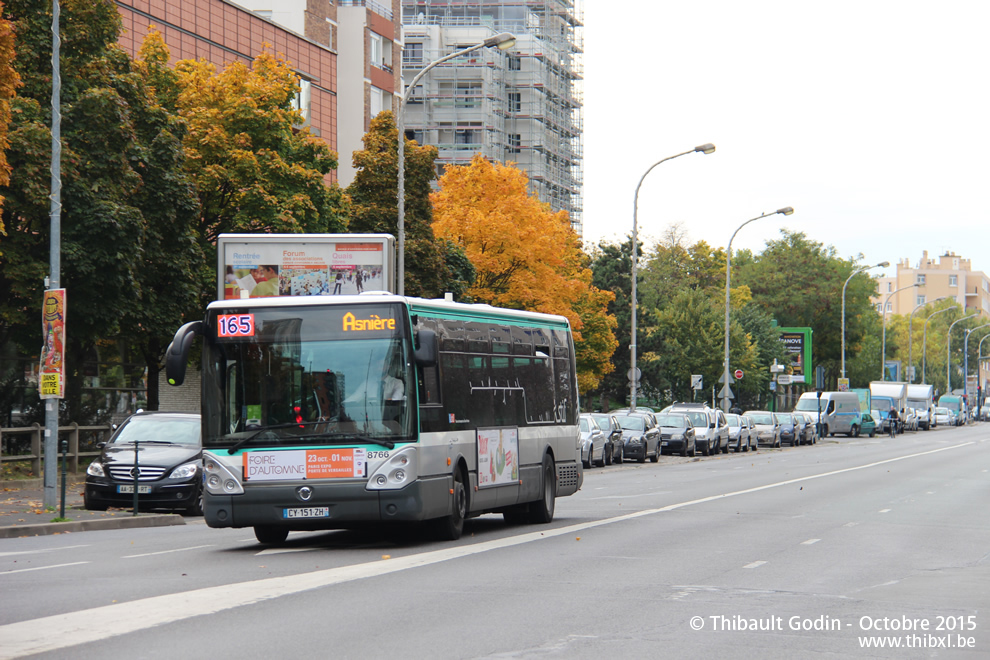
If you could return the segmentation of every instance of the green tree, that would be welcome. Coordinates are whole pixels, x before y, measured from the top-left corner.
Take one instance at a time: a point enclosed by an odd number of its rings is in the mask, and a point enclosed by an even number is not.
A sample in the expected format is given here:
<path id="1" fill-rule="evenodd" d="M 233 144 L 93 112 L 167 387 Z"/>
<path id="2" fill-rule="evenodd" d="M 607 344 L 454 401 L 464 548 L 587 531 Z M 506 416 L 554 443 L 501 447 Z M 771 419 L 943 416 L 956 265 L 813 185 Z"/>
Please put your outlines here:
<path id="1" fill-rule="evenodd" d="M 429 145 L 421 146 L 407 138 L 404 147 L 405 167 L 404 178 L 405 198 L 404 214 L 405 256 L 404 291 L 406 295 L 428 298 L 442 297 L 445 292 L 452 292 L 456 300 L 462 300 L 473 279 L 470 269 L 465 270 L 464 255 L 454 242 L 436 239 L 433 228 L 433 212 L 429 197 L 430 183 L 435 177 L 434 162 L 437 156 L 437 148 Z M 364 149 L 353 154 L 353 163 L 357 171 L 354 181 L 346 190 L 352 201 L 350 230 L 354 232 L 398 234 L 397 217 L 397 159 L 398 133 L 392 112 L 382 112 L 375 117 L 363 139 Z"/>
<path id="2" fill-rule="evenodd" d="M 591 249 L 589 265 L 592 272 L 591 284 L 598 289 L 610 292 L 613 296 L 606 309 L 607 313 L 616 319 L 616 326 L 613 331 L 617 344 L 611 358 L 614 369 L 603 376 L 595 390 L 585 393 L 586 400 L 595 399 L 599 408 L 606 410 L 624 405 L 629 391 L 628 381 L 626 377 L 630 364 L 631 314 L 631 238 L 620 244 L 601 241 Z"/>
<path id="3" fill-rule="evenodd" d="M 61 6 L 62 141 L 61 250 L 60 284 L 67 289 L 68 306 L 66 356 L 68 413 L 73 420 L 92 420 L 81 398 L 83 362 L 95 359 L 97 343 L 146 315 L 141 306 L 154 306 L 157 299 L 147 297 L 143 270 L 156 246 L 154 235 L 167 229 L 149 229 L 149 217 L 160 223 L 168 222 L 160 206 L 172 206 L 180 216 L 188 205 L 187 189 L 171 184 L 181 157 L 171 133 L 169 119 L 163 115 L 126 54 L 116 44 L 122 21 L 114 3 L 106 1 L 65 0 Z M 42 343 L 38 318 L 44 278 L 48 271 L 50 234 L 48 201 L 51 142 L 51 10 L 26 0 L 13 0 L 4 6 L 4 16 L 13 23 L 19 53 L 14 65 L 24 83 L 13 103 L 8 155 L 12 170 L 11 180 L 1 193 L 7 198 L 2 221 L 7 230 L 0 265 L 0 314 L 3 338 L 14 341 L 22 354 L 35 354 Z M 160 192 L 148 188 L 157 185 L 165 186 Z"/>
<path id="4" fill-rule="evenodd" d="M 205 60 L 182 60 L 175 65 L 175 80 L 159 67 L 154 78 L 163 102 L 174 97 L 178 114 L 188 125 L 184 140 L 187 170 L 195 182 L 201 215 L 196 233 L 205 258 L 200 272 L 199 286 L 205 301 L 213 298 L 216 284 L 216 238 L 222 233 L 339 233 L 347 230 L 347 208 L 343 193 L 337 184 L 326 184 L 326 178 L 337 165 L 336 155 L 324 141 L 312 135 L 292 103 L 298 90 L 298 77 L 287 60 L 266 51 L 257 55 L 249 67 L 240 61 L 229 64 L 221 71 Z"/>

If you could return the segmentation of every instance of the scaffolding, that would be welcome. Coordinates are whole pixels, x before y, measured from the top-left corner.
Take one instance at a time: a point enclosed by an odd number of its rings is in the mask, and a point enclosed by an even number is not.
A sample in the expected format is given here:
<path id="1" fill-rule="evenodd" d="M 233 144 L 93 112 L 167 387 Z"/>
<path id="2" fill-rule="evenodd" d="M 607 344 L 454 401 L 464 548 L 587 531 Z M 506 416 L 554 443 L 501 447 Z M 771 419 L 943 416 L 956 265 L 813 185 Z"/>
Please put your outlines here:
<path id="1" fill-rule="evenodd" d="M 527 173 L 531 192 L 555 211 L 567 210 L 573 227 L 582 234 L 582 101 L 580 92 L 582 41 L 582 15 L 574 0 L 403 0 L 403 78 L 410 81 L 422 68 L 438 58 L 502 32 L 512 32 L 518 40 L 510 50 L 484 49 L 433 68 L 409 98 L 404 119 L 408 137 L 438 147 L 438 175 L 448 166 L 469 164 L 476 153 L 498 162 L 514 162 Z"/>

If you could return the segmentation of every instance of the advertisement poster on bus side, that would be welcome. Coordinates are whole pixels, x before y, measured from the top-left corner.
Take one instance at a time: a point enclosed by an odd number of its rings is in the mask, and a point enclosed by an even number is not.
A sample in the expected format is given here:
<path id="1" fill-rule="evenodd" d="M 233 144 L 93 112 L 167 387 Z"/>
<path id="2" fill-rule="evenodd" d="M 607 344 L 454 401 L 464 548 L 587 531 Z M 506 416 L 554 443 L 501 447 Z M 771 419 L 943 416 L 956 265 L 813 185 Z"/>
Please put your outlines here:
<path id="1" fill-rule="evenodd" d="M 481 429 L 477 430 L 478 450 L 478 481 L 479 488 L 503 485 L 513 483 L 518 483 L 518 430 L 514 428 L 502 428 L 500 429 Z"/>
<path id="2" fill-rule="evenodd" d="M 325 449 L 275 451 L 253 451 L 243 454 L 243 474 L 245 481 L 304 480 L 309 479 L 342 478 L 357 478 L 366 476 L 367 452 L 361 448 L 333 448 Z"/>

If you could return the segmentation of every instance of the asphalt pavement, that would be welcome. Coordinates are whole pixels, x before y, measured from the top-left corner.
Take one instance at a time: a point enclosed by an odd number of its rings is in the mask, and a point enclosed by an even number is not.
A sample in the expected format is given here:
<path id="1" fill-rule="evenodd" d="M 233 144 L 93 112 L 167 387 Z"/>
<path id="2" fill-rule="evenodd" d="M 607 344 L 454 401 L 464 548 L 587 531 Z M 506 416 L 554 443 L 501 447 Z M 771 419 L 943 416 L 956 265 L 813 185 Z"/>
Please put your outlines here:
<path id="1" fill-rule="evenodd" d="M 185 525 L 185 519 L 179 514 L 140 512 L 135 517 L 132 510 L 111 508 L 106 511 L 89 511 L 84 508 L 83 494 L 85 475 L 68 475 L 65 491 L 64 518 L 62 514 L 62 498 L 61 475 L 56 490 L 56 505 L 52 508 L 46 509 L 44 505 L 44 485 L 42 479 L 27 479 L 0 482 L 0 538 L 14 538 L 106 529 L 117 529 L 177 525 Z"/>

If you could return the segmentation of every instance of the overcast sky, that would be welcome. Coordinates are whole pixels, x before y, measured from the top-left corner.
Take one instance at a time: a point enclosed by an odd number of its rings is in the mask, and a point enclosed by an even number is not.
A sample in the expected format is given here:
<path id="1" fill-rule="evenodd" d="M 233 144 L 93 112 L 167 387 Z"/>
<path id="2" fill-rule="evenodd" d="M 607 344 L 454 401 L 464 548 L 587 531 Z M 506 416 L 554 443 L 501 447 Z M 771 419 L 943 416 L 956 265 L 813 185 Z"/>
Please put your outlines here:
<path id="1" fill-rule="evenodd" d="M 584 0 L 584 235 L 587 243 L 621 239 L 631 232 L 636 184 L 654 162 L 710 141 L 718 147 L 714 155 L 690 154 L 659 165 L 646 176 L 638 198 L 639 237 L 650 246 L 672 222 L 681 222 L 691 243 L 701 239 L 723 248 L 736 228 L 750 218 L 790 205 L 796 210 L 792 217 L 773 216 L 746 225 L 733 240 L 733 249 L 760 250 L 785 227 L 835 247 L 840 258 L 863 257 L 863 264 L 895 262 L 907 257 L 914 267 L 926 249 L 931 257 L 950 251 L 972 260 L 973 269 L 990 272 L 990 232 L 987 158 L 990 154 L 989 1 L 837 0 L 829 3 L 759 0 L 716 0 L 611 2 Z"/>

